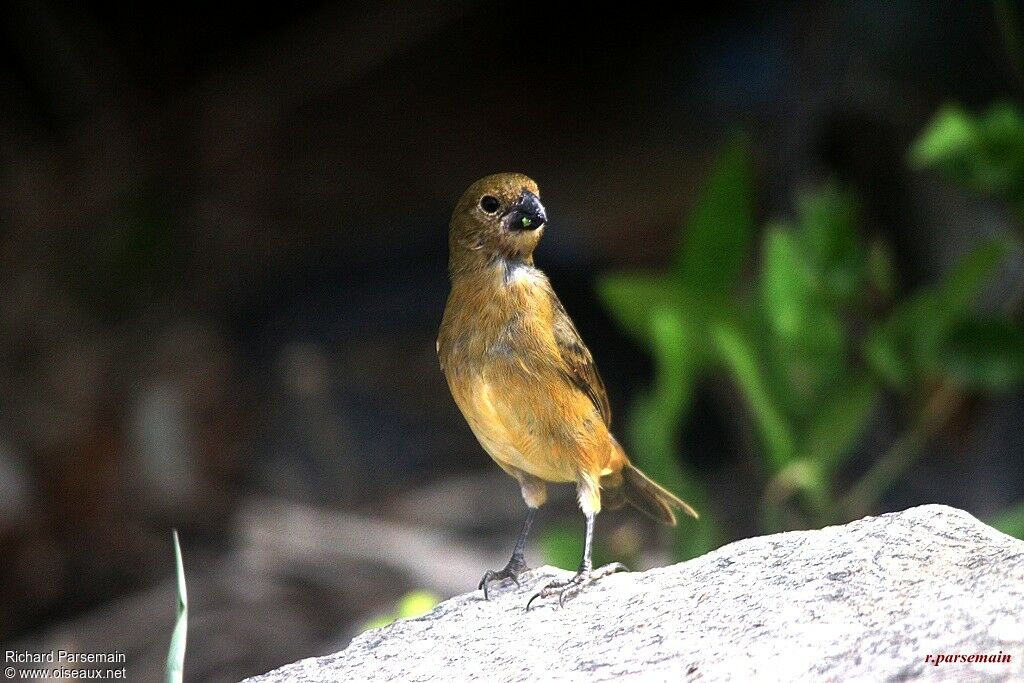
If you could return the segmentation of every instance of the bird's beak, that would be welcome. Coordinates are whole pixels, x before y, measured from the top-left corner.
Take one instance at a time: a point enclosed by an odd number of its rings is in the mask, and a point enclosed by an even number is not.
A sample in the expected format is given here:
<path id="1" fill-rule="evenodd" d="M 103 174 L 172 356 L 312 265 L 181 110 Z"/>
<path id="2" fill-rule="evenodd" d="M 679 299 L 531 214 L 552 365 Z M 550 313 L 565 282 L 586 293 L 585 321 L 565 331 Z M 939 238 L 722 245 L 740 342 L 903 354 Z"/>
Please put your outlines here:
<path id="1" fill-rule="evenodd" d="M 510 205 L 506 215 L 508 229 L 521 231 L 538 229 L 546 223 L 546 216 L 544 208 L 536 194 L 524 189 L 520 196 Z"/>

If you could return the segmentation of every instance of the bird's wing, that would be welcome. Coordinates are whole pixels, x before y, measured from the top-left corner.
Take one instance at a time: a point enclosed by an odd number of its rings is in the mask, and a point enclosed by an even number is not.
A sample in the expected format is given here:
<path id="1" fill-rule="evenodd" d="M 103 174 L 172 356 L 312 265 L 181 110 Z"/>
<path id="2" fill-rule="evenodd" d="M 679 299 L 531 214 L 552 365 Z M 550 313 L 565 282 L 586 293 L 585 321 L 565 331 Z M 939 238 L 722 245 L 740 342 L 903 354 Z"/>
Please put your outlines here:
<path id="1" fill-rule="evenodd" d="M 566 377 L 578 388 L 588 396 L 602 417 L 606 425 L 611 426 L 611 411 L 605 388 L 591 354 L 557 296 L 552 292 L 554 315 L 554 336 L 565 366 Z"/>

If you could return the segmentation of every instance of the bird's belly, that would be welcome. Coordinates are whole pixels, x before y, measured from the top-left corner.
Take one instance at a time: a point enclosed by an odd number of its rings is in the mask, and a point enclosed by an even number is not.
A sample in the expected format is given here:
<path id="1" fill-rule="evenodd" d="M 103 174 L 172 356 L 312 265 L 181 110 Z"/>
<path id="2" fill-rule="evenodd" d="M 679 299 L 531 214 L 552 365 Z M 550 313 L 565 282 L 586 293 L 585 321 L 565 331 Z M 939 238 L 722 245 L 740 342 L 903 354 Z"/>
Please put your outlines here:
<path id="1" fill-rule="evenodd" d="M 518 382 L 507 380 L 489 380 L 481 374 L 467 380 L 459 390 L 453 392 L 459 405 L 476 437 L 488 454 L 502 466 L 518 469 L 549 482 L 569 482 L 577 480 L 581 471 L 591 469 L 581 462 L 592 449 L 578 442 L 566 425 L 573 424 L 548 398 L 537 391 L 536 383 L 520 386 Z"/>
<path id="2" fill-rule="evenodd" d="M 489 438 L 481 433 L 476 433 L 478 440 L 491 458 L 504 467 L 521 470 L 546 481 L 555 482 L 567 482 L 576 480 L 576 473 L 564 467 L 554 466 L 546 459 L 527 457 L 517 449 L 506 442 Z"/>
<path id="3" fill-rule="evenodd" d="M 570 482 L 578 480 L 578 471 L 571 460 L 552 457 L 548 454 L 536 455 L 526 455 L 509 443 L 501 438 L 489 438 L 487 434 L 474 429 L 477 438 L 490 457 L 505 468 L 512 468 L 517 469 L 549 482 Z"/>

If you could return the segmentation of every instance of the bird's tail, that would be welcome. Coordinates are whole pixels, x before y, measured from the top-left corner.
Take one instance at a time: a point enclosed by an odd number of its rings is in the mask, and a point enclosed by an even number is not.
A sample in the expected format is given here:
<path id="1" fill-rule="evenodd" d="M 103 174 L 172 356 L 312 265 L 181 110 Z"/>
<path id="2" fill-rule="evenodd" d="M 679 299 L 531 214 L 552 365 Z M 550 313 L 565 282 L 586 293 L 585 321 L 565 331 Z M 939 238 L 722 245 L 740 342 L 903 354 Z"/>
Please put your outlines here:
<path id="1" fill-rule="evenodd" d="M 686 502 L 652 480 L 640 470 L 631 464 L 626 464 L 622 471 L 623 483 L 623 496 L 626 502 L 653 519 L 669 526 L 675 526 L 677 522 L 674 510 L 680 510 L 696 519 L 700 517 L 695 509 Z"/>
<path id="2" fill-rule="evenodd" d="M 602 478 L 601 482 L 602 494 L 602 502 L 611 509 L 616 509 L 627 503 L 656 521 L 671 526 L 677 525 L 675 510 L 680 510 L 696 519 L 700 517 L 692 506 L 655 482 L 630 462 L 619 444 L 613 441 L 624 463 L 621 471 Z"/>

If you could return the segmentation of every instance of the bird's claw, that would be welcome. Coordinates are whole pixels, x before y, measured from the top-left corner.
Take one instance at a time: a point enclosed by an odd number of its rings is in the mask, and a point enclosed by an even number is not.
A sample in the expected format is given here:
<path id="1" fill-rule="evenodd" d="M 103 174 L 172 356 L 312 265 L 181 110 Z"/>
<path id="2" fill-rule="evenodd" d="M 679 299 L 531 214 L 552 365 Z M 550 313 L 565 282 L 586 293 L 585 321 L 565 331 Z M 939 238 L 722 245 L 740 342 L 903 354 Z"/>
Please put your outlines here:
<path id="1" fill-rule="evenodd" d="M 623 563 L 615 562 L 591 571 L 580 571 L 566 581 L 554 581 L 549 583 L 531 597 L 526 606 L 528 612 L 534 600 L 546 598 L 553 595 L 558 595 L 558 604 L 562 608 L 566 600 L 575 597 L 587 584 L 592 583 L 608 575 L 621 571 L 630 571 Z"/>
<path id="2" fill-rule="evenodd" d="M 489 594 L 488 587 L 490 582 L 495 581 L 503 581 L 510 578 L 518 588 L 520 585 L 518 578 L 519 575 L 529 570 L 525 563 L 510 562 L 506 567 L 500 570 L 489 570 L 485 573 L 478 586 L 478 589 L 483 589 L 485 600 L 489 600 Z"/>

